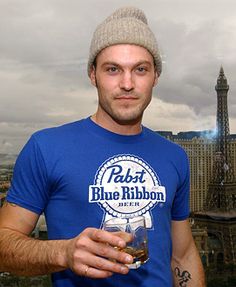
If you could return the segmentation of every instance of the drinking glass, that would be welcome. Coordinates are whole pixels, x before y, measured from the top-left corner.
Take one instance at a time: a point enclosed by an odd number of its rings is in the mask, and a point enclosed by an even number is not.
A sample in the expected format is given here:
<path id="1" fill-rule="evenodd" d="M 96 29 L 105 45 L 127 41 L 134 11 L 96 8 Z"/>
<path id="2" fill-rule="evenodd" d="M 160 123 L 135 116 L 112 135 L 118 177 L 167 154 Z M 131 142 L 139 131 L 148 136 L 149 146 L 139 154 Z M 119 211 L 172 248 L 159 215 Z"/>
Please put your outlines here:
<path id="1" fill-rule="evenodd" d="M 119 217 L 115 217 L 108 220 L 104 222 L 103 229 L 110 232 L 115 232 L 121 235 L 121 232 L 125 232 L 132 235 L 132 241 L 128 242 L 124 249 L 118 249 L 129 254 L 133 257 L 133 263 L 127 264 L 128 268 L 133 269 L 137 269 L 143 264 L 147 262 L 149 258 L 148 255 L 147 232 L 146 227 L 145 220 L 144 216 L 140 216 L 136 217 L 130 218 Z"/>

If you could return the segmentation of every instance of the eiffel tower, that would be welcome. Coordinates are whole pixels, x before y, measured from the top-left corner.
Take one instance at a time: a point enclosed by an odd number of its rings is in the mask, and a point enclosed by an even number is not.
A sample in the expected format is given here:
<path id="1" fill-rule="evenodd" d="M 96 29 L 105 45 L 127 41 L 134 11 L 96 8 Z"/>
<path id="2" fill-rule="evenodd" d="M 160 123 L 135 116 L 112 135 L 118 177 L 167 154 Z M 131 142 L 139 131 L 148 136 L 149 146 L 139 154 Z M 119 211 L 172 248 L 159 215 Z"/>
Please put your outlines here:
<path id="1" fill-rule="evenodd" d="M 228 114 L 227 95 L 229 88 L 224 72 L 223 67 L 221 67 L 218 79 L 217 80 L 217 84 L 215 88 L 217 92 L 217 131 L 216 146 L 215 157 L 213 165 L 213 176 L 212 181 L 209 185 L 206 201 L 206 210 L 211 211 L 229 213 L 234 213 L 236 210 L 236 182 L 233 167 L 230 156 L 230 146 L 229 139 L 230 141 L 229 121 Z"/>
<path id="2" fill-rule="evenodd" d="M 201 228 L 206 227 L 209 238 L 213 243 L 208 247 L 210 255 L 214 257 L 211 263 L 226 264 L 236 264 L 236 181 L 230 154 L 230 135 L 228 111 L 227 97 L 229 86 L 222 67 L 221 67 L 215 88 L 217 93 L 217 128 L 216 143 L 215 156 L 213 160 L 213 174 L 211 182 L 209 184 L 205 204 L 205 210 L 194 214 L 195 225 Z"/>

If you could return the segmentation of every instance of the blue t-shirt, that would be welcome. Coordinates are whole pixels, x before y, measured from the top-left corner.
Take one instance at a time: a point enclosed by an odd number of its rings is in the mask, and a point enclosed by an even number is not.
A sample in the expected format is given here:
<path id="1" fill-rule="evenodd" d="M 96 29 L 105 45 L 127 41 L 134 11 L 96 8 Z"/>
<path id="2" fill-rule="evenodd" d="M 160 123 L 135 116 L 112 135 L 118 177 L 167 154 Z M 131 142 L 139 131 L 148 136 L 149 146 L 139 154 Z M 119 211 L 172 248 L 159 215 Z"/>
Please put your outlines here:
<path id="1" fill-rule="evenodd" d="M 12 184 L 6 199 L 38 214 L 45 213 L 49 239 L 68 239 L 76 236 L 88 227 L 100 228 L 105 219 L 115 216 L 122 216 L 145 215 L 148 231 L 149 261 L 138 269 L 130 271 L 128 275 L 121 275 L 115 274 L 111 277 L 106 279 L 91 279 L 79 276 L 68 270 L 52 274 L 53 286 L 57 287 L 68 286 L 105 287 L 134 286 L 145 287 L 156 286 L 161 287 L 172 286 L 172 275 L 170 263 L 172 252 L 171 229 L 171 220 L 185 220 L 189 214 L 189 168 L 187 156 L 181 147 L 169 141 L 144 126 L 140 134 L 127 136 L 115 134 L 95 124 L 92 119 L 88 118 L 83 120 L 57 127 L 37 132 L 32 136 L 21 152 L 16 162 Z"/>

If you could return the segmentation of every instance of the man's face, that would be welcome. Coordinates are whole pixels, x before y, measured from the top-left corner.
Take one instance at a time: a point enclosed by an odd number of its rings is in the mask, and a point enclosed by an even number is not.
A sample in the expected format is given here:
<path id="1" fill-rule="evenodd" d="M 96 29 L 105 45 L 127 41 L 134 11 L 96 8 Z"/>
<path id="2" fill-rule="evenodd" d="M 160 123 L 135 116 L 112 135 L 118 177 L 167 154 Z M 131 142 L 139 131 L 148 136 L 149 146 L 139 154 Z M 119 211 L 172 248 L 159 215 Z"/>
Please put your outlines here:
<path id="1" fill-rule="evenodd" d="M 96 62 L 96 68 L 93 68 L 90 75 L 92 84 L 97 87 L 99 104 L 98 107 L 97 116 L 105 120 L 112 120 L 119 124 L 128 124 L 137 123 L 141 121 L 143 113 L 145 109 L 151 101 L 153 87 L 156 85 L 158 77 L 154 67 L 153 56 L 144 48 L 139 46 L 126 44 L 121 44 L 108 47 L 101 51 L 97 57 Z"/>

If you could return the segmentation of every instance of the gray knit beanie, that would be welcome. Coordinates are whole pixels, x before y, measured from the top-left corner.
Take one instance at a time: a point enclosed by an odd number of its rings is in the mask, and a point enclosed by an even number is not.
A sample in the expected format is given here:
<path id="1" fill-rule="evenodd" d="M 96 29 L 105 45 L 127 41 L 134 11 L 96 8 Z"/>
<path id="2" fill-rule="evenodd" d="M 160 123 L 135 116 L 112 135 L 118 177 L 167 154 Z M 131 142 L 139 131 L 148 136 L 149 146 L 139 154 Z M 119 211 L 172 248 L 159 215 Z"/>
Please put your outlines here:
<path id="1" fill-rule="evenodd" d="M 87 71 L 88 69 L 88 75 L 90 75 L 92 65 L 94 61 L 97 56 L 104 48 L 117 44 L 133 44 L 141 46 L 147 49 L 153 56 L 157 71 L 160 76 L 162 68 L 162 63 L 156 39 L 153 33 L 149 27 L 147 21 L 147 19 L 143 11 L 137 8 L 133 7 L 124 7 L 117 10 L 110 16 L 101 23 L 96 29 L 93 35 L 92 41 L 91 41 L 89 57 Z"/>

